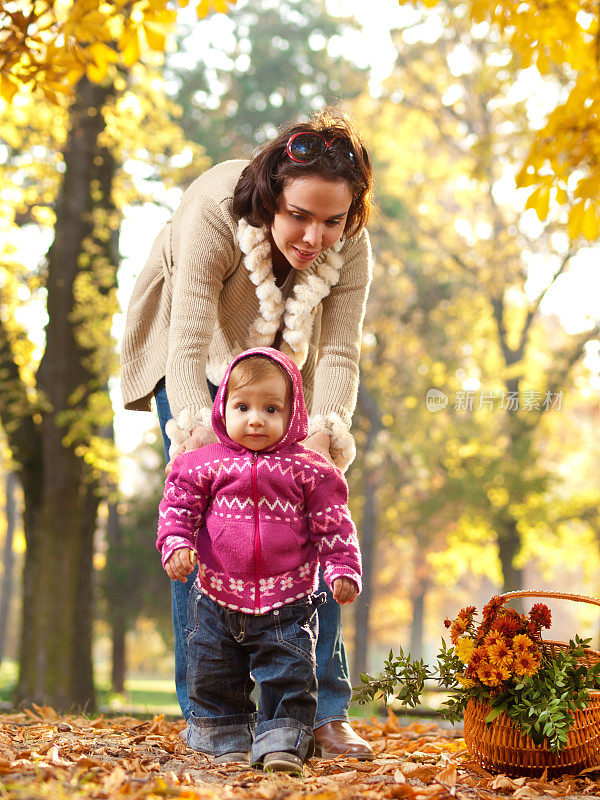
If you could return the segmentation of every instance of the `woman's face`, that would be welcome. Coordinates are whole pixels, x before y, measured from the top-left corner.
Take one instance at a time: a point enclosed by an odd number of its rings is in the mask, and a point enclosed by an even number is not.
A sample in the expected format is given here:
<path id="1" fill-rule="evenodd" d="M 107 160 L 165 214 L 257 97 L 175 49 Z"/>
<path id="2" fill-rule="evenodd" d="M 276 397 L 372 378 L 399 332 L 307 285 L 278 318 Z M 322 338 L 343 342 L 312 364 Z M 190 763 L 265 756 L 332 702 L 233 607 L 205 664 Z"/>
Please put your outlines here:
<path id="1" fill-rule="evenodd" d="M 273 259 L 275 264 L 283 266 L 285 262 L 295 269 L 302 270 L 309 268 L 319 254 L 326 250 L 342 237 L 348 212 L 352 201 L 351 191 L 345 180 L 328 181 L 313 175 L 305 178 L 297 178 L 289 182 L 280 195 L 278 208 L 271 226 L 271 242 L 273 246 Z"/>

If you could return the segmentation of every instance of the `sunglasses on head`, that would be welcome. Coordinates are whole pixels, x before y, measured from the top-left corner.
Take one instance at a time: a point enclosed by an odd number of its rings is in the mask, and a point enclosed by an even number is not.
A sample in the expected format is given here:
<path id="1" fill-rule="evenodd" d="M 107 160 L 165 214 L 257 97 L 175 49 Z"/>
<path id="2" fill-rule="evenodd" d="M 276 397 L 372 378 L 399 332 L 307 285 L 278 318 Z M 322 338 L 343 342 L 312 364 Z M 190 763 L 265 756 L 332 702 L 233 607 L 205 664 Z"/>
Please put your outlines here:
<path id="1" fill-rule="evenodd" d="M 332 147 L 340 150 L 349 160 L 354 166 L 355 162 L 355 155 L 350 142 L 348 138 L 342 135 L 335 135 L 328 139 L 318 133 L 308 131 L 297 133 L 291 136 L 286 145 L 286 154 L 294 161 L 300 163 L 309 163 L 325 153 Z"/>

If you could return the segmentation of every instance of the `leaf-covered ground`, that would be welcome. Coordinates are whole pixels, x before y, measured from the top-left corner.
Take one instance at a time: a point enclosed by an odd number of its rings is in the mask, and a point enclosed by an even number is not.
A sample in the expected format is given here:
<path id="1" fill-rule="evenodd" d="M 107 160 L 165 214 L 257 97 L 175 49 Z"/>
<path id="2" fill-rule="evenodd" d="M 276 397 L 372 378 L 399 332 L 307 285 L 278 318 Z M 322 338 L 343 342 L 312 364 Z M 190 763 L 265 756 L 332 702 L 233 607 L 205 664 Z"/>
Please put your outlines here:
<path id="1" fill-rule="evenodd" d="M 127 800 L 152 800 L 160 798 L 181 798 L 185 800 L 337 800 L 403 798 L 408 800 L 496 798 L 600 797 L 600 772 L 553 780 L 515 779 L 488 774 L 469 759 L 460 730 L 445 730 L 432 723 L 417 722 L 403 727 L 392 713 L 387 721 L 355 722 L 354 727 L 371 742 L 377 757 L 370 764 L 346 757 L 333 760 L 311 759 L 304 768 L 304 778 L 264 774 L 239 765 L 213 767 L 208 758 L 187 749 L 177 735 L 183 723 L 166 721 L 161 715 L 148 722 L 131 717 L 89 719 L 82 716 L 59 716 L 49 707 L 36 707 L 23 713 L 0 716 L 0 799 L 5 800 L 120 798 Z"/>

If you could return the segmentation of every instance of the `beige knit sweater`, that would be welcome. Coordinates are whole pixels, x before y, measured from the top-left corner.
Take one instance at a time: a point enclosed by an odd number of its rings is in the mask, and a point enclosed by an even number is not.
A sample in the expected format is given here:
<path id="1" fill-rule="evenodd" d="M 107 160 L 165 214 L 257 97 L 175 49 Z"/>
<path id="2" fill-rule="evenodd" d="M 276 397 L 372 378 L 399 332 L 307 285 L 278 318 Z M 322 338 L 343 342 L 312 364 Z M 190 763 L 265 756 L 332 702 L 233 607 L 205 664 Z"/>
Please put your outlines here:
<path id="1" fill-rule="evenodd" d="M 353 457 L 353 441 L 348 432 L 357 397 L 361 331 L 371 276 L 371 255 L 367 231 L 335 245 L 316 259 L 310 268 L 296 273 L 294 289 L 285 302 L 274 280 L 268 230 L 255 228 L 234 217 L 232 210 L 233 192 L 246 161 L 227 161 L 202 174 L 184 194 L 180 206 L 155 240 L 148 261 L 137 279 L 128 310 L 122 349 L 121 391 L 126 409 L 149 410 L 154 386 L 165 376 L 169 405 L 180 426 L 189 429 L 197 424 L 210 425 L 211 402 L 205 378 L 218 385 L 231 359 L 243 350 L 256 345 L 272 345 L 283 320 L 280 349 L 288 354 L 301 369 L 307 406 L 311 415 L 311 431 L 326 430 L 332 437 L 332 456 L 343 469 Z"/>

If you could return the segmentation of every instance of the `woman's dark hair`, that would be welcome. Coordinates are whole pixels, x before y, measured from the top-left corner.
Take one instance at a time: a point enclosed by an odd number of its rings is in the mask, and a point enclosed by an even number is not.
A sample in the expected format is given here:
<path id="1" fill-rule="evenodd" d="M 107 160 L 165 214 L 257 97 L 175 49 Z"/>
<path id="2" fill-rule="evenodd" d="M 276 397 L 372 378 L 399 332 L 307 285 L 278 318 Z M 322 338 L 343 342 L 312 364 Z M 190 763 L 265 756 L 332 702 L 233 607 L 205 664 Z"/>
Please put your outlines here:
<path id="1" fill-rule="evenodd" d="M 328 109 L 318 113 L 308 121 L 291 125 L 281 131 L 277 137 L 263 146 L 242 173 L 235 189 L 233 200 L 233 212 L 239 218 L 243 218 L 254 227 L 270 226 L 278 209 L 279 196 L 290 181 L 300 177 L 317 176 L 327 181 L 344 180 L 352 191 L 352 200 L 346 220 L 344 233 L 352 237 L 363 228 L 368 219 L 372 196 L 372 170 L 370 158 L 366 149 L 362 144 L 354 127 L 347 116 L 336 110 Z M 336 136 L 342 136 L 347 140 L 354 155 L 353 162 L 344 147 L 333 146 L 308 163 L 297 163 L 286 154 L 287 141 L 295 134 L 308 131 L 318 133 L 329 140 Z"/>

